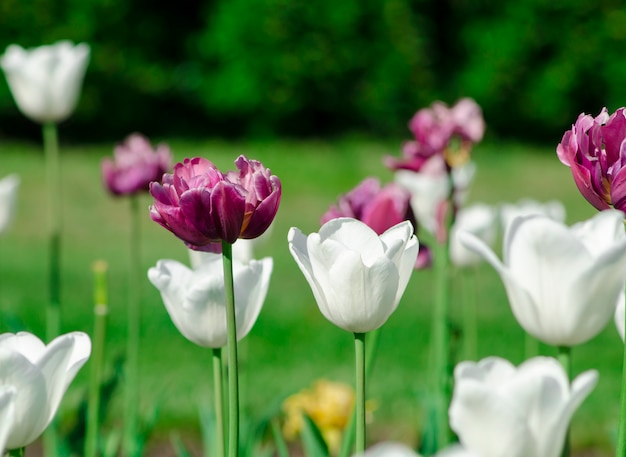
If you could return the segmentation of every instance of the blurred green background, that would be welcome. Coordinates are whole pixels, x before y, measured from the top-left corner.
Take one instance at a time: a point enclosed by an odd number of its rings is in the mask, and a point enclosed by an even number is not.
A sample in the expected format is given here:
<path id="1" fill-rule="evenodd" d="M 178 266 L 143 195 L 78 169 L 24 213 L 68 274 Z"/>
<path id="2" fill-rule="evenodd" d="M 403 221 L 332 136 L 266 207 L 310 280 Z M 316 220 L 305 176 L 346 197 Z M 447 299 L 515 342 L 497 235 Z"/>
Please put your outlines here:
<path id="1" fill-rule="evenodd" d="M 116 140 L 133 130 L 160 136 L 230 137 L 319 136 L 349 132 L 364 132 L 378 136 L 406 134 L 406 121 L 418 108 L 438 99 L 451 103 L 461 96 L 474 97 L 483 108 L 491 134 L 554 143 L 582 111 L 595 114 L 605 105 L 612 111 L 626 101 L 626 7 L 622 1 L 535 0 L 513 1 L 466 0 L 182 0 L 174 2 L 139 0 L 1 0 L 0 5 L 0 50 L 13 42 L 29 48 L 63 39 L 90 43 L 93 50 L 78 113 L 63 125 L 64 137 L 85 140 Z M 40 132 L 16 112 L 6 84 L 0 84 L 0 137 L 35 136 Z"/>

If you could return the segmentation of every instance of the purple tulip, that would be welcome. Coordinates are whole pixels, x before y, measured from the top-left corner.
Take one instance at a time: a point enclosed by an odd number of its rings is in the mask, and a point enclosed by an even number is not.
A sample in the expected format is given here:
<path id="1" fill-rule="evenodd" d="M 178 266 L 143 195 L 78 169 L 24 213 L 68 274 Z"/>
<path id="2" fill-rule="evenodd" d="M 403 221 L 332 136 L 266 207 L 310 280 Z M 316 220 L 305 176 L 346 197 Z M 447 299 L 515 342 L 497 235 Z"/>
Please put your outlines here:
<path id="1" fill-rule="evenodd" d="M 388 229 L 408 219 L 416 231 L 417 223 L 410 205 L 411 196 L 409 192 L 397 184 L 391 183 L 381 188 L 380 182 L 377 178 L 369 177 L 364 180 L 352 190 L 345 194 L 340 196 L 336 205 L 331 206 L 327 212 L 322 216 L 320 221 L 322 225 L 331 220 L 342 217 L 347 217 L 357 219 L 363 222 L 380 235 Z M 423 268 L 431 265 L 427 245 L 420 245 L 416 268 Z"/>
<path id="2" fill-rule="evenodd" d="M 161 144 L 154 149 L 146 138 L 139 134 L 132 134 L 122 143 L 117 145 L 114 150 L 114 161 L 110 158 L 104 158 L 101 165 L 103 181 L 110 192 L 114 195 L 128 195 L 149 190 L 150 182 L 159 180 L 165 172 L 171 169 L 172 163 L 172 154 L 168 146 Z"/>
<path id="3" fill-rule="evenodd" d="M 430 107 L 419 110 L 409 122 L 409 128 L 414 136 L 414 140 L 405 143 L 402 148 L 402 158 L 385 157 L 384 161 L 385 165 L 393 170 L 403 169 L 417 171 L 432 157 L 436 155 L 444 155 L 450 166 L 454 167 L 465 162 L 468 158 L 473 144 L 478 142 L 482 139 L 485 129 L 485 124 L 480 107 L 475 101 L 469 98 L 462 98 L 452 108 L 441 102 L 434 102 Z M 453 140 L 460 141 L 460 145 Z"/>
<path id="4" fill-rule="evenodd" d="M 565 132 L 561 141 L 557 147 L 557 154 L 561 162 L 570 167 L 575 182 L 582 195 L 598 210 L 608 209 L 612 206 L 620 211 L 626 211 L 626 119 L 625 108 L 621 108 L 609 116 L 606 107 L 595 117 L 581 113 L 570 131 Z"/>
<path id="5" fill-rule="evenodd" d="M 281 194 L 281 182 L 257 161 L 250 161 L 241 155 L 235 163 L 240 172 L 221 173 L 209 160 L 197 157 L 175 165 L 173 174 L 164 174 L 162 184 L 156 182 L 150 183 L 150 193 L 155 199 L 154 205 L 149 209 L 151 218 L 181 239 L 192 249 L 214 251 L 215 243 L 227 242 L 232 244 L 239 238 L 254 238 L 259 236 L 268 228 L 276 214 Z"/>

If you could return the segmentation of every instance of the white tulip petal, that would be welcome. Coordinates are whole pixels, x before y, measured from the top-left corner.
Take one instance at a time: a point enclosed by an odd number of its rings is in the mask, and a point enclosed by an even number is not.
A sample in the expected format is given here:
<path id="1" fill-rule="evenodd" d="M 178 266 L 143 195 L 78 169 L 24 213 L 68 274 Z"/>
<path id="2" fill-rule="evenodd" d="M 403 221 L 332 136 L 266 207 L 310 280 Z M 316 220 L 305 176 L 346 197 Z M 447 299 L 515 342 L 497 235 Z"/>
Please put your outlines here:
<path id="1" fill-rule="evenodd" d="M 606 210 L 598 213 L 590 219 L 574 225 L 570 229 L 575 235 L 586 247 L 589 252 L 597 252 L 599 253 L 611 248 L 617 240 L 626 238 L 626 233 L 624 229 L 624 215 L 621 211 L 613 210 Z"/>
<path id="2" fill-rule="evenodd" d="M 6 444 L 10 433 L 14 425 L 15 419 L 15 404 L 16 390 L 14 386 L 2 386 L 0 389 L 0 453 L 4 453 L 7 448 Z"/>
<path id="3" fill-rule="evenodd" d="M 8 333 L 0 334 L 0 348 L 18 352 L 29 360 L 32 364 L 36 364 L 43 356 L 46 350 L 45 344 L 33 334 L 26 332 L 20 332 L 16 334 Z"/>
<path id="4" fill-rule="evenodd" d="M 414 265 L 419 246 L 409 223 L 403 222 L 392 228 L 379 237 L 375 232 L 364 223 L 354 219 L 341 218 L 331 220 L 322 226 L 319 233 L 313 233 L 306 237 L 295 227 L 290 230 L 288 238 L 291 253 L 310 285 L 321 313 L 330 321 L 341 328 L 351 332 L 363 333 L 380 327 L 396 308 Z"/>
<path id="5" fill-rule="evenodd" d="M 615 312 L 615 322 L 618 333 L 623 342 L 625 338 L 626 316 L 626 307 L 624 295 L 624 290 L 618 298 L 618 303 Z"/>
<path id="6" fill-rule="evenodd" d="M 395 442 L 382 442 L 369 447 L 364 453 L 360 454 L 363 457 L 421 457 L 416 452 L 404 444 Z"/>
<path id="7" fill-rule="evenodd" d="M 4 232 L 7 228 L 12 220 L 15 209 L 17 197 L 17 192 L 20 181 L 19 175 L 12 174 L 0 180 L 0 233 Z"/>
<path id="8" fill-rule="evenodd" d="M 160 290 L 163 301 L 174 324 L 184 337 L 201 346 L 216 348 L 225 346 L 227 342 L 226 312 L 222 256 L 218 254 L 205 257 L 196 270 L 191 270 L 179 262 L 172 260 L 161 260 L 148 273 L 149 280 Z M 245 337 L 255 323 L 267 294 L 273 263 L 271 257 L 258 261 L 252 260 L 245 265 L 238 261 L 233 261 L 233 270 L 236 330 L 238 339 Z"/>

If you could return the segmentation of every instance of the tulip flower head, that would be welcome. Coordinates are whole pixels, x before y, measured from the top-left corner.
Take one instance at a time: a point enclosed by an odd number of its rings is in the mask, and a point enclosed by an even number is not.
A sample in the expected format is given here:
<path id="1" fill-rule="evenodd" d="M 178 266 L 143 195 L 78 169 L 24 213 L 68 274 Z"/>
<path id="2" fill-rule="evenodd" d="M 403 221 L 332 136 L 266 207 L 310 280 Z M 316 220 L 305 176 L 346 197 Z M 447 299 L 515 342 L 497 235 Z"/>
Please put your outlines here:
<path id="1" fill-rule="evenodd" d="M 161 260 L 148 271 L 148 278 L 161 293 L 162 298 L 169 315 L 177 329 L 191 342 L 204 347 L 218 348 L 225 346 L 227 342 L 226 307 L 222 258 L 221 254 L 213 254 L 207 253 L 202 262 L 193 270 L 174 260 Z M 273 265 L 272 259 L 268 257 L 259 261 L 253 260 L 246 264 L 233 259 L 233 268 L 237 340 L 241 339 L 249 333 L 259 314 L 266 296 Z"/>
<path id="2" fill-rule="evenodd" d="M 576 185 L 585 199 L 600 211 L 612 207 L 626 212 L 626 155 L 624 151 L 626 136 L 626 108 L 620 108 L 609 116 L 607 109 L 603 108 L 600 114 L 595 117 L 582 113 L 569 131 L 565 132 L 561 141 L 557 147 L 557 155 L 561 162 L 570 168 Z"/>
<path id="3" fill-rule="evenodd" d="M 102 176 L 107 189 L 114 195 L 125 195 L 148 191 L 151 182 L 161 179 L 162 175 L 172 168 L 172 154 L 170 148 L 164 144 L 160 144 L 154 150 L 147 138 L 139 134 L 132 134 L 122 143 L 117 145 L 114 150 L 114 159 L 104 158 L 101 165 Z"/>
<path id="4" fill-rule="evenodd" d="M 569 227 L 543 216 L 521 217 L 514 219 L 505 232 L 502 262 L 484 242 L 467 232 L 459 233 L 460 242 L 486 259 L 498 272 L 504 284 L 513 313 L 520 324 L 526 331 L 538 339 L 550 345 L 569 347 L 583 343 L 597 335 L 606 325 L 613 315 L 618 298 L 622 294 L 626 277 L 626 235 L 623 228 L 623 212 L 608 210 L 599 213 L 588 221 Z"/>
<path id="5" fill-rule="evenodd" d="M 450 244 L 450 257 L 453 263 L 458 266 L 468 266 L 478 264 L 482 259 L 479 255 L 463 246 L 459 240 L 458 233 L 464 231 L 471 233 L 484 241 L 487 245 L 492 246 L 495 241 L 497 233 L 496 216 L 497 214 L 495 209 L 485 204 L 476 204 L 462 209 L 458 211 L 454 224 L 451 231 Z"/>
<path id="6" fill-rule="evenodd" d="M 415 220 L 410 205 L 410 193 L 398 185 L 393 183 L 389 184 L 382 188 L 380 182 L 377 178 L 370 177 L 361 182 L 358 186 L 344 195 L 340 196 L 337 205 L 332 206 L 321 218 L 322 224 L 339 217 L 347 217 L 360 220 L 369 226 L 379 235 L 391 227 L 405 220 L 411 221 L 415 228 Z"/>
<path id="7" fill-rule="evenodd" d="M 75 46 L 70 41 L 61 41 L 53 45 L 41 46 L 30 50 L 26 50 L 15 44 L 8 46 L 4 55 L 0 59 L 0 65 L 4 71 L 9 87 L 17 105 L 21 112 L 30 119 L 39 123 L 58 123 L 69 117 L 73 111 L 77 103 L 88 62 L 90 50 L 88 44 L 82 43 Z"/>
<path id="8" fill-rule="evenodd" d="M 12 219 L 15 210 L 15 206 L 20 179 L 17 175 L 13 174 L 0 180 L 0 234 L 7 229 Z"/>
<path id="9" fill-rule="evenodd" d="M 23 332 L 16 334 L 0 334 L 0 386 L 12 386 L 15 391 L 15 409 L 13 424 L 6 440 L 6 449 L 17 449 L 27 446 L 40 436 L 54 417 L 65 392 L 79 370 L 89 358 L 91 351 L 91 343 L 89 337 L 80 331 L 59 336 L 47 346 L 35 336 L 29 333 Z"/>
<path id="10" fill-rule="evenodd" d="M 509 361 L 491 356 L 478 362 L 461 362 L 456 366 L 454 374 L 455 385 L 449 412 L 451 429 L 458 435 L 462 447 L 477 457 L 500 457 L 504 456 L 519 457 L 560 457 L 565 440 L 566 432 L 573 414 L 597 383 L 598 375 L 595 370 L 586 371 L 575 378 L 570 387 L 567 375 L 561 365 L 556 359 L 545 357 L 536 357 L 528 360 L 516 368 Z"/>
<path id="11" fill-rule="evenodd" d="M 505 203 L 500 206 L 501 227 L 506 227 L 511 223 L 514 218 L 518 217 L 536 215 L 542 215 L 559 222 L 564 223 L 566 218 L 566 211 L 564 206 L 560 201 L 552 200 L 544 203 L 529 199 L 522 199 L 514 204 Z"/>
<path id="12" fill-rule="evenodd" d="M 403 158 L 399 160 L 392 157 L 386 157 L 384 161 L 387 166 L 393 170 L 403 169 L 419 172 L 431 156 L 440 155 L 446 158 L 447 165 L 453 168 L 462 164 L 468 160 L 472 145 L 481 141 L 485 130 L 485 124 L 480 107 L 475 101 L 469 98 L 462 98 L 452 108 L 441 102 L 434 102 L 430 107 L 419 110 L 409 122 L 409 128 L 414 136 L 414 140 L 405 143 L 402 148 Z"/>
<path id="13" fill-rule="evenodd" d="M 298 228 L 291 228 L 288 234 L 289 249 L 312 290 L 320 310 L 327 319 L 342 329 L 356 333 L 364 333 L 382 326 L 395 310 L 406 287 L 418 254 L 419 245 L 410 222 L 405 221 L 392 227 L 379 236 L 363 222 L 348 218 L 339 218 L 331 220 L 322 226 L 319 232 L 306 236 Z"/>
<path id="14" fill-rule="evenodd" d="M 150 193 L 156 199 L 150 210 L 151 218 L 183 240 L 189 248 L 200 250 L 206 249 L 211 250 L 210 244 L 225 241 L 232 244 L 239 238 L 249 239 L 258 237 L 269 227 L 277 212 L 281 195 L 281 185 L 279 179 L 275 176 L 259 162 L 240 156 L 235 163 L 239 170 L 223 174 L 208 160 L 197 157 L 175 165 L 173 174 L 164 174 L 162 184 L 153 181 L 150 185 Z"/>

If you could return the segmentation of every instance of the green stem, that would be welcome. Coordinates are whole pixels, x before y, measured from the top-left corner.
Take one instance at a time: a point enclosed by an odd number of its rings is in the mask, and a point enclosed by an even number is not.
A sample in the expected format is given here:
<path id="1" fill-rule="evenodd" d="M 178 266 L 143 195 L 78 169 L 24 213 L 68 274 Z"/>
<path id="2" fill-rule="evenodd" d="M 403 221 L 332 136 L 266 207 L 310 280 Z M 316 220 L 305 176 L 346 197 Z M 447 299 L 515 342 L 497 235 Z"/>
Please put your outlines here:
<path id="1" fill-rule="evenodd" d="M 618 426 L 618 435 L 616 451 L 616 457 L 626 457 L 626 345 L 625 343 L 623 352 L 622 371 L 622 376 L 620 400 L 620 414 Z M 626 321 L 626 314 L 625 319 Z"/>
<path id="2" fill-rule="evenodd" d="M 527 332 L 525 333 L 524 348 L 524 355 L 526 360 L 536 356 L 539 354 L 539 341 L 534 337 Z"/>
<path id="3" fill-rule="evenodd" d="M 102 376 L 106 329 L 106 323 L 108 311 L 108 288 L 107 273 L 108 267 L 105 261 L 98 261 L 93 265 L 94 279 L 94 324 L 93 347 L 91 358 L 91 369 L 88 396 L 88 407 L 85 444 L 85 457 L 96 457 L 98 453 L 99 419 L 100 411 L 100 391 Z"/>
<path id="4" fill-rule="evenodd" d="M 225 457 L 224 413 L 223 396 L 223 385 L 222 381 L 223 377 L 222 368 L 222 348 L 213 348 L 212 353 L 213 364 L 214 396 L 216 423 L 217 445 L 217 453 L 218 457 Z"/>
<path id="5" fill-rule="evenodd" d="M 131 222 L 129 252 L 129 270 L 127 320 L 126 370 L 125 411 L 125 428 L 124 449 L 126 457 L 134 457 L 138 455 L 137 431 L 138 423 L 137 417 L 138 413 L 139 390 L 138 386 L 140 333 L 141 317 L 139 287 L 141 279 L 140 266 L 140 231 L 139 202 L 137 196 L 133 195 L 130 198 L 130 218 Z"/>
<path id="6" fill-rule="evenodd" d="M 43 127 L 43 135 L 45 162 L 46 166 L 48 218 L 49 268 L 49 300 L 46 312 L 46 336 L 48 343 L 60 334 L 60 258 L 61 236 L 61 203 L 60 180 L 59 149 L 57 128 L 55 123 L 45 123 Z"/>
<path id="7" fill-rule="evenodd" d="M 464 351 L 464 356 L 465 360 L 476 360 L 477 356 L 477 339 L 476 294 L 475 284 L 477 276 L 477 269 L 471 266 L 471 271 L 466 271 L 469 269 L 463 269 L 461 273 L 463 290 L 464 303 L 463 303 Z"/>
<path id="8" fill-rule="evenodd" d="M 366 436 L 365 397 L 365 384 L 366 380 L 365 367 L 365 333 L 354 333 L 356 368 L 356 397 L 355 401 L 356 407 L 356 435 L 355 452 L 357 456 L 362 455 L 365 450 Z"/>
<path id="9" fill-rule="evenodd" d="M 368 333 L 368 343 L 366 347 L 365 360 L 365 375 L 367 381 L 373 369 L 375 358 L 379 344 L 382 327 L 380 327 Z M 351 455 L 351 450 L 354 442 L 356 423 L 355 404 L 352 411 L 349 422 L 344 432 L 339 453 L 339 457 L 347 457 Z"/>
<path id="10" fill-rule="evenodd" d="M 60 302 L 61 262 L 60 258 L 61 252 L 61 202 L 60 179 L 59 150 L 57 126 L 53 123 L 47 123 L 42 126 L 46 173 L 48 214 L 49 274 L 48 280 L 49 298 L 46 308 L 46 338 L 48 343 L 60 334 L 61 309 Z M 59 440 L 56 419 L 53 419 L 44 435 L 44 442 L 45 454 L 50 457 L 56 457 L 58 453 Z"/>
<path id="11" fill-rule="evenodd" d="M 558 353 L 557 357 L 563 368 L 567 376 L 568 384 L 571 383 L 572 377 L 571 349 L 571 347 L 561 346 L 557 347 Z M 571 448 L 570 441 L 570 433 L 569 426 L 566 433 L 565 440 L 562 451 L 561 457 L 569 457 Z"/>
<path id="12" fill-rule="evenodd" d="M 437 429 L 436 443 L 437 449 L 444 449 L 449 442 L 450 431 L 448 425 L 449 383 L 449 338 L 448 319 L 449 297 L 449 280 L 448 276 L 449 266 L 449 243 L 438 243 L 435 248 L 436 288 L 436 298 L 432 326 L 434 351 L 433 355 L 435 368 L 433 371 L 436 407 L 436 418 Z"/>
<path id="13" fill-rule="evenodd" d="M 9 450 L 8 453 L 10 457 L 24 457 L 25 455 L 25 449 L 23 446 L 22 448 L 12 449 L 14 450 Z"/>
<path id="14" fill-rule="evenodd" d="M 226 241 L 222 241 L 223 263 L 226 306 L 227 330 L 228 362 L 228 381 L 229 415 L 228 452 L 228 457 L 237 457 L 239 449 L 239 412 L 238 379 L 237 342 L 235 312 L 234 291 L 232 251 L 232 245 Z"/>

